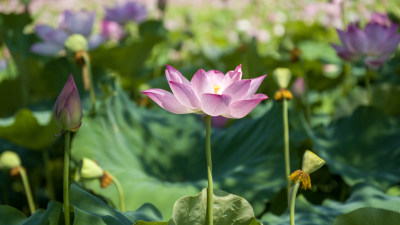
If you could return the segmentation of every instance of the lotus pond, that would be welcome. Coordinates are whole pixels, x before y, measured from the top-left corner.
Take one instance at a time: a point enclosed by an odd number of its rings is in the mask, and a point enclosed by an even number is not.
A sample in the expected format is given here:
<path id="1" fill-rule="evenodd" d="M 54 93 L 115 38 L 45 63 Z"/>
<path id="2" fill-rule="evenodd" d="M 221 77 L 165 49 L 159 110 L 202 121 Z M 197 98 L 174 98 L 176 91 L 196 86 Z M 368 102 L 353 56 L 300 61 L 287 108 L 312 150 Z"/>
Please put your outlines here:
<path id="1" fill-rule="evenodd" d="M 0 225 L 121 225 L 288 225 L 396 225 L 400 223 L 400 73 L 400 4 L 398 0 L 379 0 L 358 1 L 340 0 L 324 1 L 220 0 L 216 1 L 152 0 L 94 1 L 6 0 L 0 2 Z"/>

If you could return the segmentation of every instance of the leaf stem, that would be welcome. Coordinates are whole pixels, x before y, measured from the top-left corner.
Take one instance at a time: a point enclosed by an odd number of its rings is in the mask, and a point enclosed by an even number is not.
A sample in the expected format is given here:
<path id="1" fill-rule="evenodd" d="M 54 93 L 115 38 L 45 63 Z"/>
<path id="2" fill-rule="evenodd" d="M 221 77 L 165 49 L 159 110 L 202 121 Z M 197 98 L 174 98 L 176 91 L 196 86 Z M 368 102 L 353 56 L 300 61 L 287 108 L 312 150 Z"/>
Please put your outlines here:
<path id="1" fill-rule="evenodd" d="M 366 70 L 365 79 L 366 86 L 367 90 L 368 100 L 368 105 L 372 105 L 372 95 L 370 82 L 370 78 L 369 73 L 370 73 L 370 69 L 367 68 Z"/>
<path id="2" fill-rule="evenodd" d="M 42 153 L 44 163 L 46 180 L 46 186 L 50 201 L 55 199 L 55 195 L 54 190 L 52 176 L 51 174 L 49 162 L 50 162 L 49 158 L 49 154 L 47 149 L 44 149 Z"/>
<path id="3" fill-rule="evenodd" d="M 208 225 L 213 225 L 213 190 L 212 169 L 211 148 L 211 116 L 207 115 L 206 115 L 205 119 L 206 125 L 206 153 L 207 167 L 208 179 L 207 200 L 207 211 L 206 218 L 208 218 Z"/>
<path id="4" fill-rule="evenodd" d="M 290 225 L 295 225 L 295 220 L 294 216 L 295 210 L 295 203 L 297 192 L 299 188 L 300 182 L 296 182 L 298 183 L 294 184 L 293 190 L 290 196 L 291 196 L 290 203 Z"/>
<path id="5" fill-rule="evenodd" d="M 26 194 L 29 207 L 31 215 L 32 214 L 36 211 L 35 206 L 33 199 L 31 190 L 29 184 L 27 175 L 23 167 L 19 166 L 18 169 L 18 171 L 21 176 L 23 184 Z"/>
<path id="6" fill-rule="evenodd" d="M 290 185 L 290 178 L 289 180 L 290 172 L 290 164 L 289 145 L 289 135 L 288 116 L 288 103 L 286 99 L 283 99 L 283 116 L 284 136 L 284 151 L 285 163 L 285 167 L 287 186 L 287 193 L 289 197 Z"/>
<path id="7" fill-rule="evenodd" d="M 124 195 L 122 187 L 120 183 L 116 177 L 111 175 L 110 173 L 110 175 L 112 179 L 111 179 L 114 183 L 117 189 L 119 197 L 120 203 L 120 208 L 122 212 L 125 212 L 126 210 L 125 208 Z"/>
<path id="8" fill-rule="evenodd" d="M 68 185 L 69 177 L 69 166 L 70 138 L 70 131 L 65 131 L 65 142 L 64 161 L 64 165 L 63 184 L 63 195 L 64 209 L 65 225 L 70 225 L 69 203 L 69 183 Z"/>
<path id="9" fill-rule="evenodd" d="M 87 73 L 89 81 L 89 86 L 91 100 L 92 106 L 92 113 L 95 114 L 96 110 L 95 106 L 96 102 L 96 98 L 93 83 L 93 78 L 92 74 L 91 65 L 90 59 L 88 54 L 85 50 L 82 55 L 84 60 L 85 66 L 87 69 Z"/>

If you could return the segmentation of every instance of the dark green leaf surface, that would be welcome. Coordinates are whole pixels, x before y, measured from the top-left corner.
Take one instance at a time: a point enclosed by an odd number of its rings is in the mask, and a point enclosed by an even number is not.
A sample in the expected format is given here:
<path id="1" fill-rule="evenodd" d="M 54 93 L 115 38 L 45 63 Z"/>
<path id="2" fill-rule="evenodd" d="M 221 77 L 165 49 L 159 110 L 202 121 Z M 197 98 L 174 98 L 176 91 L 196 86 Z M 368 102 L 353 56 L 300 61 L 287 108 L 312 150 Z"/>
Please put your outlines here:
<path id="1" fill-rule="evenodd" d="M 400 196 L 389 196 L 377 188 L 366 184 L 359 184 L 354 187 L 353 192 L 349 199 L 342 203 L 330 200 L 325 200 L 321 206 L 313 205 L 306 200 L 302 195 L 298 196 L 296 203 L 295 219 L 296 225 L 301 225 L 332 224 L 336 217 L 345 213 L 347 213 L 360 208 L 371 207 L 400 212 Z M 289 213 L 287 212 L 279 217 L 270 213 L 263 216 L 262 221 L 265 225 L 285 225 L 289 224 Z"/>
<path id="2" fill-rule="evenodd" d="M 8 206 L 3 206 L 5 205 L 0 206 L 0 224 L 3 225 L 44 225 L 42 224 L 51 225 L 56 225 L 63 224 L 64 218 L 62 212 L 62 206 L 59 202 L 50 201 L 48 205 L 47 210 L 39 209 L 32 215 L 26 219 L 26 216 L 16 209 Z"/>
<path id="3" fill-rule="evenodd" d="M 361 224 L 366 225 L 383 225 L 381 224 L 390 225 L 395 225 L 399 223 L 400 219 L 400 213 L 398 212 L 383 209 L 368 207 L 364 208 L 361 208 L 340 216 L 336 219 L 333 225 L 357 225 Z"/>
<path id="4" fill-rule="evenodd" d="M 74 225 L 96 224 L 97 225 L 105 224 L 109 225 L 116 224 L 114 225 L 122 224 L 130 225 L 138 220 L 153 221 L 162 220 L 161 216 L 157 209 L 153 206 L 149 204 L 146 204 L 140 207 L 137 211 L 131 212 L 120 212 L 114 209 L 98 198 L 92 195 L 75 185 L 71 185 L 70 192 L 70 202 L 74 207 Z"/>
<path id="5" fill-rule="evenodd" d="M 351 116 L 340 119 L 325 128 L 314 137 L 315 144 L 314 148 L 326 162 L 328 166 L 333 173 L 340 174 L 351 187 L 356 183 L 366 181 L 385 189 L 400 181 L 399 173 L 400 175 L 400 130 L 398 121 L 392 119 L 376 108 L 370 107 L 359 107 Z"/>
<path id="6" fill-rule="evenodd" d="M 61 130 L 52 120 L 52 112 L 48 111 L 38 112 L 33 112 L 28 109 L 22 109 L 13 117 L 5 119 L 0 119 L 0 137 L 13 143 L 17 145 L 23 146 L 30 149 L 38 150 L 42 150 L 48 147 L 58 139 L 53 135 L 59 134 Z"/>

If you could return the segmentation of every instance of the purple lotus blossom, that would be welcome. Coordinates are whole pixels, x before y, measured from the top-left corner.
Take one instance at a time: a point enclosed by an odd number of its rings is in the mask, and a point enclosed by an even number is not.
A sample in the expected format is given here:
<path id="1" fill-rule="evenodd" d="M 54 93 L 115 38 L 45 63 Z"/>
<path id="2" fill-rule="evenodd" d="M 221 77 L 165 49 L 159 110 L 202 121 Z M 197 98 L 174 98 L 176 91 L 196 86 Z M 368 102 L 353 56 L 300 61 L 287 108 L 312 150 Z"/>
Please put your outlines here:
<path id="1" fill-rule="evenodd" d="M 141 23 L 142 22 L 146 19 L 147 15 L 147 11 L 146 6 L 142 4 L 137 2 L 126 2 L 125 4 L 117 5 L 113 8 L 108 8 L 104 9 L 106 10 L 105 20 L 109 21 L 113 21 L 118 23 L 120 24 L 124 24 L 130 21 L 133 21 L 137 23 Z"/>
<path id="2" fill-rule="evenodd" d="M 68 79 L 65 85 L 57 99 L 53 111 L 56 124 L 66 131 L 75 131 L 80 128 L 82 117 L 82 106 L 78 91 L 75 84 L 72 74 L 71 74 Z"/>
<path id="3" fill-rule="evenodd" d="M 95 12 L 88 12 L 83 10 L 76 12 L 72 12 L 66 9 L 61 15 L 59 21 L 59 28 L 55 29 L 47 25 L 39 25 L 35 27 L 35 33 L 44 41 L 35 44 L 31 47 L 31 51 L 38 54 L 43 55 L 54 55 L 64 49 L 64 44 L 68 37 L 73 34 L 79 34 L 87 38 L 89 50 L 95 48 L 104 42 L 104 38 L 99 34 L 90 36 L 93 27 L 95 16 Z"/>
<path id="4" fill-rule="evenodd" d="M 352 61 L 363 60 L 367 66 L 373 69 L 379 68 L 397 48 L 400 41 L 400 34 L 396 32 L 398 25 L 394 23 L 389 26 L 384 26 L 378 23 L 372 21 L 367 24 L 363 31 L 356 24 L 350 24 L 347 29 L 347 31 L 337 30 L 340 39 L 343 45 L 341 46 L 333 44 L 333 48 L 337 51 L 338 56 L 346 60 Z"/>
<path id="5" fill-rule="evenodd" d="M 229 71 L 225 76 L 222 72 L 214 70 L 206 71 L 201 69 L 196 72 L 190 82 L 180 72 L 171 66 L 167 65 L 166 76 L 170 87 L 173 93 L 160 89 L 152 89 L 141 92 L 145 94 L 167 111 L 177 114 L 195 113 L 202 114 L 206 114 L 212 116 L 222 116 L 228 118 L 241 118 L 245 116 L 259 104 L 263 100 L 269 98 L 264 94 L 254 94 L 266 76 L 265 75 L 252 79 L 246 79 L 242 80 L 242 73 L 240 64 L 234 71 Z"/>
<path id="6" fill-rule="evenodd" d="M 116 22 L 112 21 L 103 20 L 101 24 L 101 33 L 105 39 L 110 39 L 119 41 L 120 40 L 124 37 L 125 33 L 122 26 Z"/>

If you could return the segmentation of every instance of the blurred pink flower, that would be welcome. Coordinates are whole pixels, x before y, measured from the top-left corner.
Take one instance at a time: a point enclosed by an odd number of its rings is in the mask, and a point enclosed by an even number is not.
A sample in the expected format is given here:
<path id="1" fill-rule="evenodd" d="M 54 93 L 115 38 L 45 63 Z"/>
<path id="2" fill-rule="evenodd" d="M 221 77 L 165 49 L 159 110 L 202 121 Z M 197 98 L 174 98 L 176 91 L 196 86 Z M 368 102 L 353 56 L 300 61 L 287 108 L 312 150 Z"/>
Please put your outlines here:
<path id="1" fill-rule="evenodd" d="M 147 11 L 146 6 L 140 3 L 136 2 L 126 2 L 126 3 L 119 5 L 117 5 L 113 8 L 106 8 L 106 14 L 104 19 L 108 21 L 112 21 L 116 22 L 120 24 L 124 24 L 129 21 L 133 21 L 137 23 L 141 23 L 142 22 L 146 19 L 147 15 Z"/>
<path id="2" fill-rule="evenodd" d="M 379 68 L 396 49 L 400 41 L 400 34 L 396 32 L 398 25 L 394 23 L 389 26 L 384 26 L 378 23 L 369 22 L 362 31 L 356 24 L 350 24 L 347 29 L 347 31 L 344 31 L 337 29 L 338 34 L 342 43 L 342 46 L 332 44 L 333 48 L 337 51 L 338 56 L 348 61 L 364 60 L 364 63 L 371 68 L 375 69 Z"/>
<path id="3" fill-rule="evenodd" d="M 298 98 L 299 98 L 304 95 L 305 91 L 305 85 L 304 78 L 302 77 L 298 77 L 300 78 L 297 78 L 294 82 L 292 86 L 293 95 Z"/>
<path id="4" fill-rule="evenodd" d="M 59 22 L 59 28 L 57 29 L 51 27 L 47 25 L 37 25 L 35 28 L 35 32 L 44 42 L 37 43 L 31 46 L 31 51 L 38 54 L 43 55 L 54 55 L 64 49 L 64 44 L 68 37 L 73 34 L 80 34 L 88 39 L 88 45 L 89 49 L 95 48 L 105 41 L 101 35 L 94 35 L 90 36 L 93 27 L 95 16 L 95 12 L 89 12 L 82 10 L 77 12 L 73 12 L 66 10 L 60 15 Z"/>
<path id="5" fill-rule="evenodd" d="M 389 18 L 388 18 L 386 13 L 382 13 L 374 12 L 371 16 L 369 23 L 378 24 L 379 24 L 383 26 L 389 27 L 393 24 L 392 23 Z"/>
<path id="6" fill-rule="evenodd" d="M 116 22 L 112 21 L 103 20 L 101 23 L 101 33 L 106 39 L 110 39 L 119 41 L 120 40 L 124 37 L 125 33 L 121 25 Z"/>
<path id="7" fill-rule="evenodd" d="M 206 71 L 201 69 L 196 72 L 190 82 L 180 72 L 171 66 L 167 65 L 166 76 L 170 87 L 173 93 L 160 89 L 152 89 L 141 92 L 145 94 L 167 111 L 177 114 L 195 113 L 202 114 L 204 113 L 211 116 L 221 116 L 229 118 L 241 118 L 245 116 L 251 111 L 263 100 L 269 98 L 264 94 L 255 94 L 258 88 L 266 76 L 265 75 L 252 79 L 246 79 L 242 80 L 242 73 L 240 64 L 234 71 L 229 71 L 225 76 L 222 72 L 214 70 Z"/>

